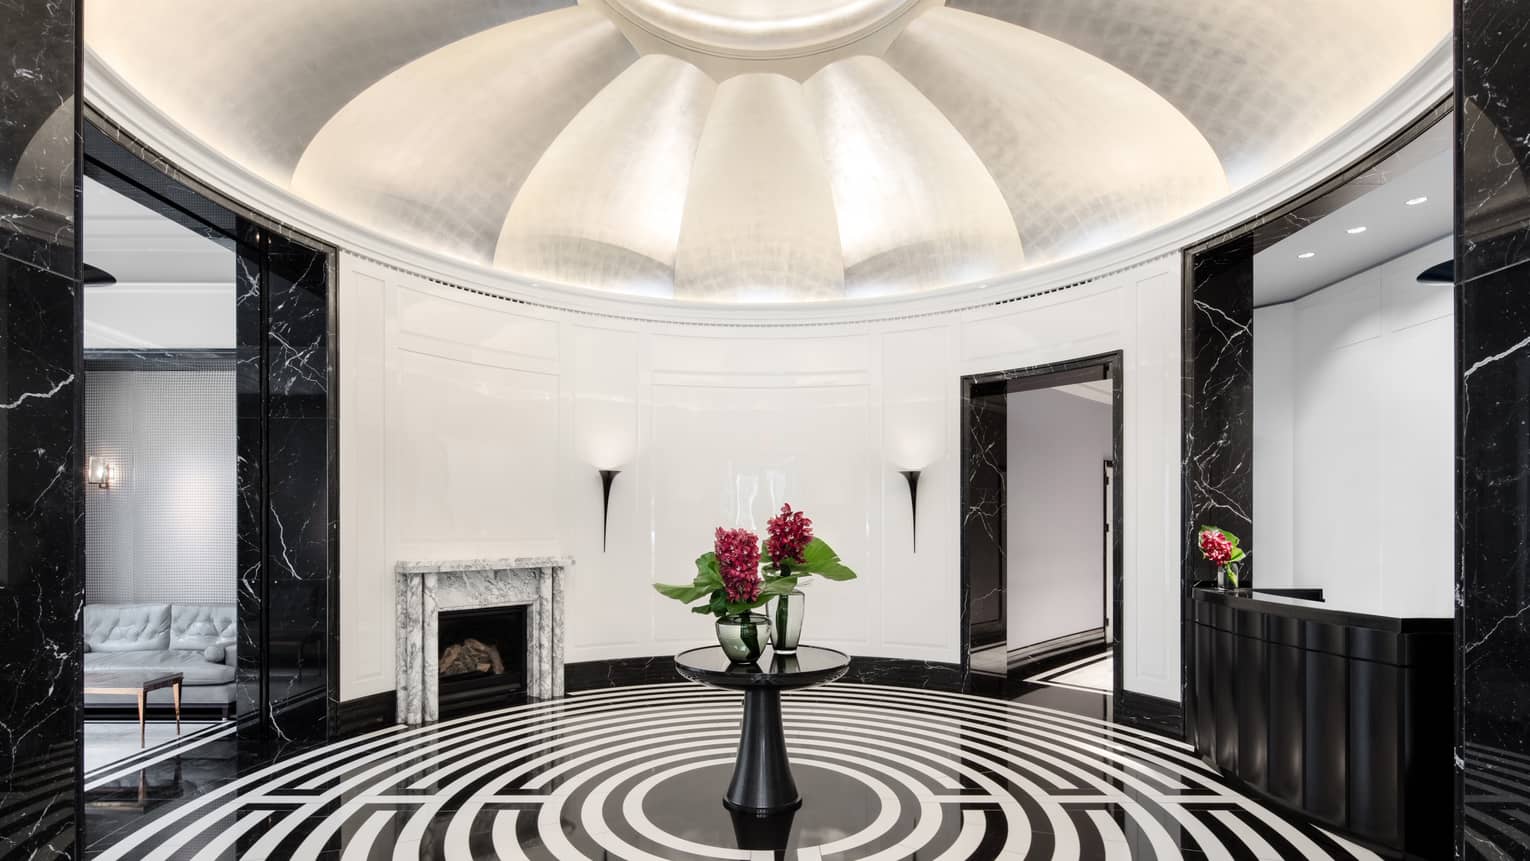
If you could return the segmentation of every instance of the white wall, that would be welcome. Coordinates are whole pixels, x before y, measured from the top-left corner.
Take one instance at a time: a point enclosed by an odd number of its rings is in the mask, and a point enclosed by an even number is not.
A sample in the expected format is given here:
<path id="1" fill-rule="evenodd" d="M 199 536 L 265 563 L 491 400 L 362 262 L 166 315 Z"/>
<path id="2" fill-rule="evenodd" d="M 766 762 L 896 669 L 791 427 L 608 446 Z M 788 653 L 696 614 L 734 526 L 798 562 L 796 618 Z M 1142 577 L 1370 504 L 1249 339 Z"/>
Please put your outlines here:
<path id="1" fill-rule="evenodd" d="M 1008 648 L 1012 650 L 1100 627 L 1104 624 L 1104 461 L 1112 458 L 1112 412 L 1111 405 L 1051 388 L 1010 394 L 1007 403 L 1006 534 L 1006 587 Z"/>
<path id="2" fill-rule="evenodd" d="M 807 637 L 858 654 L 955 662 L 959 656 L 959 382 L 962 375 L 1125 350 L 1127 688 L 1167 698 L 1178 697 L 1179 259 L 1167 257 L 1067 290 L 999 306 L 873 323 L 745 327 L 659 323 L 572 313 L 476 295 L 342 253 L 339 274 L 341 322 L 342 696 L 351 699 L 393 687 L 393 562 L 561 550 L 577 559 L 569 576 L 568 661 L 668 654 L 710 637 L 709 621 L 651 592 L 654 581 L 686 581 L 716 525 L 760 527 L 783 500 L 803 508 L 862 579 L 811 587 Z M 623 469 L 612 490 L 609 551 L 600 551 L 600 466 Z M 911 552 L 905 468 L 922 468 L 918 553 Z"/>
<path id="3" fill-rule="evenodd" d="M 1453 288 L 1449 285 L 1419 285 L 1415 278 L 1424 269 L 1451 256 L 1450 239 L 1444 239 L 1290 303 L 1257 309 L 1254 314 L 1255 453 L 1254 457 L 1255 575 L 1258 584 L 1322 586 L 1327 601 L 1345 608 L 1390 616 L 1448 616 L 1452 615 L 1454 422 Z"/>

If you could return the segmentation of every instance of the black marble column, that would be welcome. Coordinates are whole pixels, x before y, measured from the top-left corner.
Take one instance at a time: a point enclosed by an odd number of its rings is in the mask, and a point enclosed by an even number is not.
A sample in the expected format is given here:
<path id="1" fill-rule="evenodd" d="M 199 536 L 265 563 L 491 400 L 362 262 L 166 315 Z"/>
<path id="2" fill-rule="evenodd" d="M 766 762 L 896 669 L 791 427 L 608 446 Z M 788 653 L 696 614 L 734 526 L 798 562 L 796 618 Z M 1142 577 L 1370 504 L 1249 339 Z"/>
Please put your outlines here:
<path id="1" fill-rule="evenodd" d="M 1457 0 L 1457 292 L 1458 564 L 1457 609 L 1460 769 L 1462 857 L 1530 858 L 1530 830 L 1523 819 L 1530 803 L 1530 675 L 1530 183 L 1530 28 L 1530 3 L 1519 0 Z"/>
<path id="2" fill-rule="evenodd" d="M 0 162 L 0 494 L 6 519 L 0 531 L 0 755 L 0 857 L 65 858 L 74 853 L 79 820 L 80 616 L 84 596 L 80 542 L 82 455 L 80 451 L 81 298 L 76 230 L 79 202 L 77 5 L 33 2 L 0 4 Z"/>

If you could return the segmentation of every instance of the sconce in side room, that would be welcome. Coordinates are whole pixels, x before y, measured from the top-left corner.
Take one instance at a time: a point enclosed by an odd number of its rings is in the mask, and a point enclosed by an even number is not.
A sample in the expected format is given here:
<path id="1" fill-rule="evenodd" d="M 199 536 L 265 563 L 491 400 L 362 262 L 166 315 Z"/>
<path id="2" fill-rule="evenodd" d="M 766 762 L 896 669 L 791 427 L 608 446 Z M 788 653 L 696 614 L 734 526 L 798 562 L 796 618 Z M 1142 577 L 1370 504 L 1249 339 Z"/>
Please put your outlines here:
<path id="1" fill-rule="evenodd" d="M 911 508 L 911 535 L 913 552 L 917 554 L 917 491 L 919 479 L 921 474 L 921 470 L 904 470 L 900 472 L 908 483 Z"/>
<path id="2" fill-rule="evenodd" d="M 606 551 L 609 514 L 609 503 L 613 481 L 621 471 L 614 469 L 600 469 L 599 473 L 602 484 L 603 504 L 602 527 L 602 551 Z"/>
<path id="3" fill-rule="evenodd" d="M 117 470 L 115 465 L 103 457 L 91 455 L 88 459 L 87 474 L 87 482 L 95 485 L 101 489 L 109 489 L 117 477 Z"/>

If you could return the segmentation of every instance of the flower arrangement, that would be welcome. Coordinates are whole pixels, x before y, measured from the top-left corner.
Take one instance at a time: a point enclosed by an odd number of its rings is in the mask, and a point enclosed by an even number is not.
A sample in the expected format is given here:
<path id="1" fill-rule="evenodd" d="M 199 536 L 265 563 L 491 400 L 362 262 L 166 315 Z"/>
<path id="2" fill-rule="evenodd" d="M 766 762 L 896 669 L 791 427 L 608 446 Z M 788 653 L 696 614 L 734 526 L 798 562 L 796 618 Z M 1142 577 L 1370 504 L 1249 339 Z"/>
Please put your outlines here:
<path id="1" fill-rule="evenodd" d="M 1217 566 L 1219 578 L 1231 584 L 1232 588 L 1239 588 L 1239 567 L 1247 554 L 1239 546 L 1238 536 L 1217 527 L 1202 525 L 1198 535 L 1198 545 L 1203 557 Z"/>
<path id="2" fill-rule="evenodd" d="M 792 592 L 803 578 L 813 575 L 836 581 L 852 580 L 857 576 L 822 539 L 814 535 L 811 518 L 787 504 L 767 524 L 767 537 L 763 545 L 755 534 L 745 529 L 715 529 L 713 550 L 696 558 L 697 574 L 690 585 L 654 584 L 660 594 L 689 605 L 706 597 L 707 601 L 692 608 L 692 612 L 725 618 L 738 616 L 762 606 L 772 599 Z"/>

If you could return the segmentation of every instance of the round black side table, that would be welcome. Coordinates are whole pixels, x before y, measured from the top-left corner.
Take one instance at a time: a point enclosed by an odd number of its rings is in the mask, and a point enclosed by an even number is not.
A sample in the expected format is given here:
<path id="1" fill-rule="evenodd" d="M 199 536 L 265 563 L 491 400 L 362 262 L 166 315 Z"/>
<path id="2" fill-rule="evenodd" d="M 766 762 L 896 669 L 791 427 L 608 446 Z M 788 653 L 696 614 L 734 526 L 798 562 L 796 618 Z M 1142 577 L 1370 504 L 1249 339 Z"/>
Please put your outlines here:
<path id="1" fill-rule="evenodd" d="M 768 648 L 758 662 L 745 665 L 733 664 L 718 645 L 683 651 L 675 657 L 677 672 L 689 680 L 719 688 L 744 691 L 744 713 L 734 772 L 723 802 L 732 811 L 764 816 L 796 809 L 802 804 L 792 775 L 781 718 L 780 693 L 784 690 L 800 689 L 831 682 L 843 676 L 849 667 L 850 656 L 836 650 L 801 645 L 794 655 L 776 655 Z"/>

